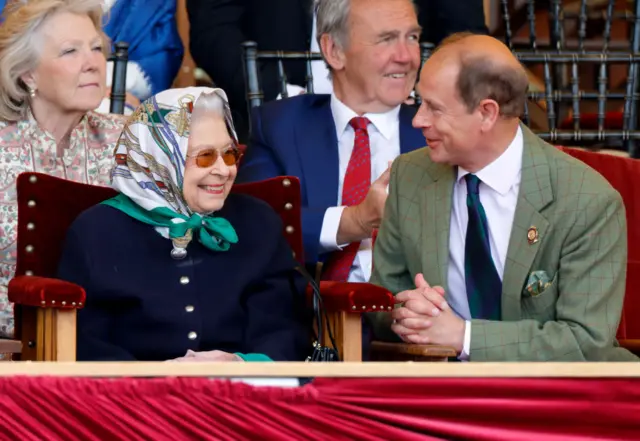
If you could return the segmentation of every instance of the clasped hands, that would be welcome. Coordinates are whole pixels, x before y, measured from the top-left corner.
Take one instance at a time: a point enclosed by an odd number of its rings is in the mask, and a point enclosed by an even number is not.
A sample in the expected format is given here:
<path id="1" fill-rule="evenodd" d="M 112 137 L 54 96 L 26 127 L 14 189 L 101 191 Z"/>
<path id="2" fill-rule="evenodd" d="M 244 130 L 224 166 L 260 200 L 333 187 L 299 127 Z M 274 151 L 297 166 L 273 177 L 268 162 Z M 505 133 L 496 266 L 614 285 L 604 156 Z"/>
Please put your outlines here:
<path id="1" fill-rule="evenodd" d="M 395 297 L 396 303 L 402 304 L 391 312 L 391 317 L 393 321 L 391 328 L 404 342 L 418 344 L 432 344 L 453 347 L 459 355 L 463 350 L 465 327 L 465 321 L 455 314 L 444 298 L 445 293 L 443 288 L 439 286 L 431 287 L 424 278 L 423 274 L 419 273 L 415 277 L 416 289 L 399 292 Z"/>

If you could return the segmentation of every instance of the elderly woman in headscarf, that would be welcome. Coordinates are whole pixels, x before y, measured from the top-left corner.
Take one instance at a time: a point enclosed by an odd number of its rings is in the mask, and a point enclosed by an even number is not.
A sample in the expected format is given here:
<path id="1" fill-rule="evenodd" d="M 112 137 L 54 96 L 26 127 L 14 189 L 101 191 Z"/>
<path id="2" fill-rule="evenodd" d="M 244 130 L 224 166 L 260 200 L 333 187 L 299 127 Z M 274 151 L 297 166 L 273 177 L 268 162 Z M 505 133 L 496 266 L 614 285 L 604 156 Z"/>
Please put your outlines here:
<path id="1" fill-rule="evenodd" d="M 225 93 L 221 89 L 189 88 L 168 90 L 151 98 L 138 107 L 125 127 L 116 150 L 111 184 L 120 192 L 118 196 L 91 208 L 78 217 L 69 229 L 57 277 L 83 286 L 87 295 L 85 307 L 78 313 L 77 360 L 141 360 L 145 361 L 202 359 L 219 361 L 304 360 L 310 346 L 304 302 L 304 281 L 295 270 L 296 263 L 282 231 L 281 219 L 266 203 L 248 196 L 230 193 L 236 174 L 240 155 Z"/>

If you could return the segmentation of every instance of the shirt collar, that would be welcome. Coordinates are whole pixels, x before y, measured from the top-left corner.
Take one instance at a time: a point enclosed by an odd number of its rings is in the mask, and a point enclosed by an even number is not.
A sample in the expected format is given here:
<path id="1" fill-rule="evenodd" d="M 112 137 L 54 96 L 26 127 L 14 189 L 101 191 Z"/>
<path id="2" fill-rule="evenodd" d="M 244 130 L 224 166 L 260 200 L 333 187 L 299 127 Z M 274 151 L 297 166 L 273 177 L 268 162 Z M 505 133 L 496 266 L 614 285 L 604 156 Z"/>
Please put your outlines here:
<path id="1" fill-rule="evenodd" d="M 51 133 L 40 127 L 33 114 L 30 108 L 28 108 L 26 117 L 27 129 L 25 135 L 38 137 L 39 138 L 46 139 L 55 146 L 55 138 Z M 88 129 L 88 115 L 86 112 L 82 117 L 79 123 L 70 133 L 69 148 L 65 149 L 65 155 L 67 152 L 74 154 L 75 150 L 78 146 L 78 140 L 83 140 L 86 138 Z"/>
<path id="2" fill-rule="evenodd" d="M 398 117 L 400 109 L 400 104 L 394 108 L 384 113 L 366 113 L 362 116 L 368 118 L 371 123 L 380 134 L 387 140 L 391 140 L 399 129 L 398 121 Z M 342 136 L 352 118 L 359 116 L 343 103 L 332 92 L 330 106 L 336 127 L 336 131 L 338 139 Z"/>
<path id="3" fill-rule="evenodd" d="M 519 125 L 516 134 L 514 138 L 508 147 L 498 158 L 475 174 L 482 182 L 500 194 L 505 195 L 518 181 L 521 171 L 523 151 L 523 135 L 521 127 Z M 461 167 L 458 167 L 458 182 L 469 172 Z"/>

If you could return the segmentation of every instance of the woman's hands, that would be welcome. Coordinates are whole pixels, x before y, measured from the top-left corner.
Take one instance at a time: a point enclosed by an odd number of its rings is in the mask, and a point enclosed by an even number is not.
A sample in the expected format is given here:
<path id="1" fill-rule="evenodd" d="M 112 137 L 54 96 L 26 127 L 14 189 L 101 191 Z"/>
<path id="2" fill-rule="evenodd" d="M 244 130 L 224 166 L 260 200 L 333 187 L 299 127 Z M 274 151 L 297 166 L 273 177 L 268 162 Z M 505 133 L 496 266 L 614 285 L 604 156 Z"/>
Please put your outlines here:
<path id="1" fill-rule="evenodd" d="M 244 360 L 237 355 L 230 353 L 218 350 L 199 352 L 188 350 L 185 355 L 168 361 L 175 362 L 243 362 Z"/>

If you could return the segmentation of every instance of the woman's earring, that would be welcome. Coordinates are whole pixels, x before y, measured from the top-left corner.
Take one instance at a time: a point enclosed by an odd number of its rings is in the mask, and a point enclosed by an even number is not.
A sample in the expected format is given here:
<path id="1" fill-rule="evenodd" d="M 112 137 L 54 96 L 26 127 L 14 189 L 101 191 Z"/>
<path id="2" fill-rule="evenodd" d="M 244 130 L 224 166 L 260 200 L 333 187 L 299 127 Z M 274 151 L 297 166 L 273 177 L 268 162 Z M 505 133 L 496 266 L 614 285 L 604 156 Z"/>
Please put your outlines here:
<path id="1" fill-rule="evenodd" d="M 35 98 L 36 94 L 36 90 L 38 89 L 30 87 L 29 88 L 29 95 L 31 98 Z"/>

